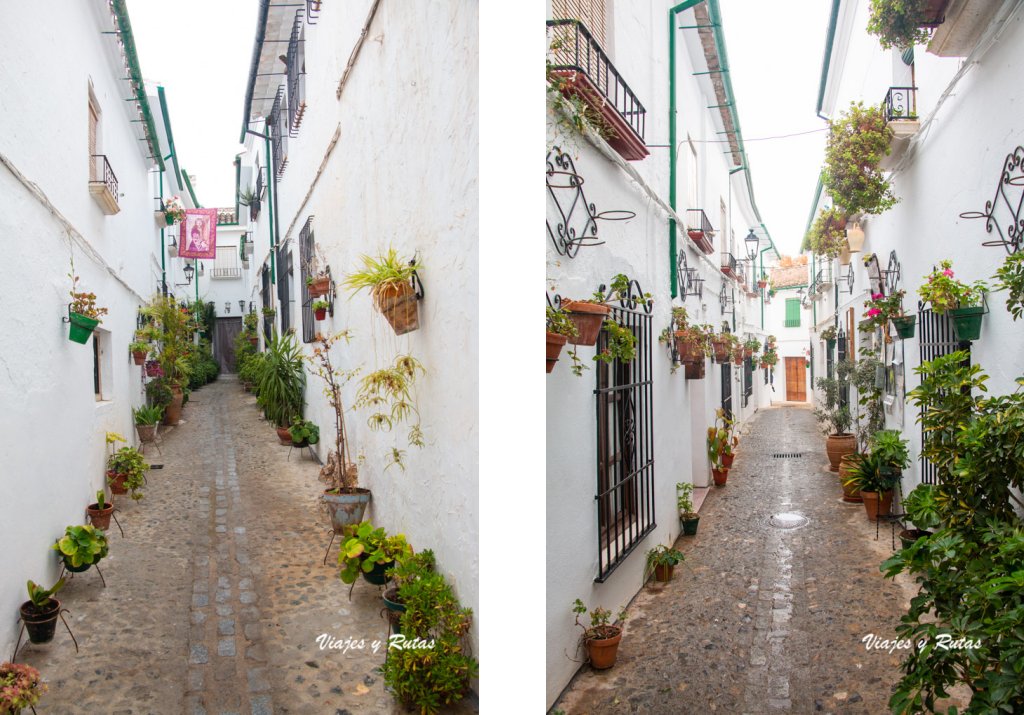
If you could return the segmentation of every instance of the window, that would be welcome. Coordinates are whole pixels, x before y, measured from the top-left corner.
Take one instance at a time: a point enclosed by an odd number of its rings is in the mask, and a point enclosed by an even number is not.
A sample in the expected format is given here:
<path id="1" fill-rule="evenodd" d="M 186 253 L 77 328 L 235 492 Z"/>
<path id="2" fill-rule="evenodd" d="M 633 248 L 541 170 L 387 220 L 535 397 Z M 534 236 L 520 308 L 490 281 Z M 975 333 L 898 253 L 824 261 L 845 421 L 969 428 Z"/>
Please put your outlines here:
<path id="1" fill-rule="evenodd" d="M 94 392 L 95 400 L 98 402 L 112 399 L 113 369 L 109 347 L 109 332 L 97 327 L 92 337 L 94 366 L 93 373 Z"/>
<path id="2" fill-rule="evenodd" d="M 101 384 L 100 353 L 99 340 L 98 335 L 94 330 L 93 337 L 94 376 L 94 389 L 95 399 L 98 401 L 102 399 Z"/>
<path id="3" fill-rule="evenodd" d="M 295 17 L 286 56 L 286 69 L 288 93 L 288 123 L 292 136 L 296 136 L 300 124 L 302 120 L 305 108 L 304 26 L 302 19 L 302 11 L 297 11 Z"/>
<path id="4" fill-rule="evenodd" d="M 312 265 L 315 251 L 314 236 L 312 225 L 313 217 L 310 215 L 300 232 L 299 238 L 300 258 L 300 289 L 302 293 L 301 308 L 303 335 L 303 342 L 307 343 L 312 342 L 315 334 L 314 316 L 311 306 L 313 300 L 306 289 L 307 280 L 312 274 Z"/>
<path id="5" fill-rule="evenodd" d="M 261 298 L 264 308 L 272 307 L 271 298 L 272 300 L 270 277 L 270 269 L 269 264 L 265 262 L 262 269 L 261 276 Z M 271 343 L 273 332 L 273 319 L 265 314 L 263 318 L 264 336 L 266 341 Z"/>
<path id="6" fill-rule="evenodd" d="M 211 279 L 232 279 L 241 277 L 241 268 L 239 264 L 239 250 L 237 245 L 227 245 L 217 244 L 216 255 L 213 266 L 211 270 Z"/>
<path id="7" fill-rule="evenodd" d="M 786 307 L 784 327 L 800 327 L 801 321 L 801 307 L 799 298 L 786 298 Z"/>
<path id="8" fill-rule="evenodd" d="M 92 86 L 90 82 L 88 97 L 88 143 L 90 172 L 89 177 L 90 181 L 98 181 L 103 177 L 98 168 L 95 157 L 101 154 L 101 148 L 100 119 L 101 113 L 98 102 L 94 94 Z"/>
<path id="9" fill-rule="evenodd" d="M 286 333 L 290 327 L 291 300 L 290 289 L 290 277 L 292 273 L 292 252 L 288 250 L 287 243 L 278 248 L 277 255 L 277 283 L 279 306 L 280 328 L 282 334 Z"/>
<path id="10" fill-rule="evenodd" d="M 643 539 L 656 528 L 654 507 L 653 428 L 651 358 L 651 316 L 643 312 L 615 306 L 611 318 L 637 336 L 636 357 L 630 362 L 597 363 L 597 441 L 598 445 L 597 488 L 599 572 L 596 581 L 603 582 Z M 602 351 L 607 342 L 607 333 L 603 330 L 598 341 L 597 352 Z"/>
<path id="11" fill-rule="evenodd" d="M 552 0 L 552 13 L 554 19 L 573 19 L 581 21 L 590 32 L 594 39 L 607 51 L 606 42 L 606 20 L 605 0 Z"/>
<path id="12" fill-rule="evenodd" d="M 273 168 L 275 176 L 280 179 L 286 167 L 288 158 L 287 153 L 288 149 L 287 140 L 289 134 L 285 93 L 285 87 L 283 83 L 279 88 L 272 108 L 267 120 L 267 126 L 271 136 Z"/>
<path id="13" fill-rule="evenodd" d="M 919 303 L 918 319 L 920 362 L 923 363 L 962 349 L 969 354 L 965 365 L 970 365 L 970 355 L 971 343 L 958 341 L 950 320 L 944 313 L 937 313 L 925 308 L 923 303 Z M 921 482 L 927 484 L 936 484 L 939 480 L 938 468 L 921 454 L 920 458 L 921 462 Z M 922 444 L 928 439 L 922 426 Z"/>

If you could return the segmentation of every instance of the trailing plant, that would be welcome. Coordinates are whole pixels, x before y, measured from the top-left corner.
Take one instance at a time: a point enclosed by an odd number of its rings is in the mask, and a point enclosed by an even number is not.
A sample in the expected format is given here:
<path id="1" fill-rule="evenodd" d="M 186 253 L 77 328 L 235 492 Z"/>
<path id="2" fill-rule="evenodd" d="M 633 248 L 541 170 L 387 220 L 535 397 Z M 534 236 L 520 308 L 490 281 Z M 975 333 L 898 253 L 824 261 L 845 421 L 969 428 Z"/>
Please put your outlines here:
<path id="1" fill-rule="evenodd" d="M 107 467 L 109 471 L 125 476 L 124 485 L 130 492 L 132 499 L 137 501 L 142 499 L 144 495 L 141 491 L 145 478 L 145 471 L 151 466 L 145 462 L 143 454 L 133 447 L 128 446 L 118 449 L 108 460 Z"/>
<path id="2" fill-rule="evenodd" d="M 49 687 L 41 681 L 41 676 L 38 670 L 27 665 L 5 662 L 0 665 L 0 712 L 7 713 L 17 713 L 27 708 L 32 709 L 39 701 L 41 697 Z"/>
<path id="3" fill-rule="evenodd" d="M 808 246 L 816 254 L 831 259 L 837 257 L 847 244 L 845 231 L 846 215 L 842 210 L 835 207 L 820 210 L 807 235 Z"/>
<path id="4" fill-rule="evenodd" d="M 332 361 L 330 353 L 333 346 L 340 340 L 349 341 L 349 335 L 346 330 L 331 336 L 315 335 L 313 352 L 307 357 L 310 373 L 319 378 L 324 384 L 323 393 L 335 415 L 335 436 L 334 449 L 329 452 L 326 462 L 319 474 L 320 481 L 328 485 L 332 493 L 351 492 L 358 488 L 358 471 L 356 465 L 351 462 L 344 416 L 345 409 L 342 398 L 342 388 L 355 373 L 340 371 Z"/>
<path id="5" fill-rule="evenodd" d="M 546 331 L 573 339 L 579 335 L 575 324 L 562 309 L 546 306 Z M 574 344 L 571 348 L 566 347 L 566 351 L 572 360 L 571 372 L 578 377 L 582 376 L 582 371 L 589 368 L 578 356 L 577 348 Z"/>
<path id="6" fill-rule="evenodd" d="M 611 124 L 593 107 L 602 105 L 602 97 L 590 96 L 591 100 L 589 104 L 579 92 L 589 91 L 581 88 L 574 88 L 568 78 L 559 74 L 551 57 L 561 51 L 565 50 L 565 39 L 556 36 L 549 47 L 550 51 L 546 59 L 546 90 L 548 103 L 553 109 L 558 123 L 567 129 L 585 135 L 591 131 L 608 141 L 617 137 L 617 133 Z"/>
<path id="7" fill-rule="evenodd" d="M 684 561 L 685 555 L 681 552 L 675 549 L 662 544 L 659 545 L 649 550 L 646 555 L 646 563 L 643 577 L 643 581 L 646 582 L 654 572 L 657 567 L 673 567 Z"/>
<path id="8" fill-rule="evenodd" d="M 310 421 L 305 420 L 296 415 L 292 420 L 289 429 L 290 436 L 294 444 L 300 444 L 307 443 L 312 445 L 319 443 L 319 429 L 317 425 Z"/>
<path id="9" fill-rule="evenodd" d="M 60 578 L 50 589 L 45 589 L 35 583 L 31 580 L 27 580 L 27 589 L 29 600 L 36 610 L 49 610 L 53 605 L 53 601 L 52 596 L 59 591 L 64 586 L 65 582 L 64 578 Z"/>
<path id="10" fill-rule="evenodd" d="M 1019 320 L 1024 312 L 1024 252 L 1019 251 L 1008 256 L 993 278 L 997 280 L 993 290 L 1002 291 L 1007 291 L 1006 306 L 1014 320 Z"/>
<path id="11" fill-rule="evenodd" d="M 164 407 L 160 405 L 145 405 L 133 410 L 134 424 L 144 426 L 157 424 L 162 419 L 164 411 Z"/>
<path id="12" fill-rule="evenodd" d="M 621 632 L 623 624 L 627 617 L 626 608 L 621 609 L 616 616 L 615 622 L 611 623 L 612 612 L 602 607 L 595 607 L 592 611 L 588 609 L 581 599 L 576 598 L 572 610 L 576 615 L 575 624 L 583 629 L 582 641 L 601 640 L 611 638 Z M 580 621 L 580 616 L 589 614 L 590 626 L 584 626 Z"/>
<path id="13" fill-rule="evenodd" d="M 412 446 L 423 447 L 424 441 L 419 420 L 419 412 L 415 395 L 415 384 L 418 375 L 425 374 L 425 370 L 417 359 L 410 355 L 399 355 L 393 366 L 377 370 L 363 377 L 360 381 L 354 407 L 370 409 L 368 423 L 371 429 L 390 432 L 397 424 L 411 422 L 407 436 L 408 443 Z M 392 464 L 405 468 L 399 454 L 393 454 Z"/>
<path id="14" fill-rule="evenodd" d="M 989 290 L 987 284 L 981 280 L 968 284 L 956 279 L 950 260 L 942 260 L 939 267 L 926 276 L 926 281 L 918 288 L 918 293 L 922 300 L 931 304 L 932 310 L 944 313 L 951 309 L 982 306 L 984 299 L 984 294 Z"/>
<path id="15" fill-rule="evenodd" d="M 880 44 L 884 49 L 894 48 L 902 49 L 925 43 L 929 40 L 929 29 L 922 26 L 936 19 L 927 16 L 929 5 L 928 0 L 870 0 L 870 15 L 867 27 L 868 32 L 877 36 Z"/>
<path id="16" fill-rule="evenodd" d="M 756 358 L 757 354 L 760 350 L 762 346 L 761 341 L 754 337 L 749 337 L 743 344 L 744 351 L 750 353 L 752 357 Z"/>
<path id="17" fill-rule="evenodd" d="M 259 374 L 257 402 L 263 410 L 266 419 L 278 427 L 287 427 L 292 416 L 303 414 L 304 400 L 305 375 L 303 367 L 303 353 L 291 332 L 284 335 L 275 335 L 263 356 L 263 364 Z"/>
<path id="18" fill-rule="evenodd" d="M 847 215 L 856 213 L 879 214 L 894 206 L 898 200 L 893 193 L 891 184 L 879 166 L 882 159 L 889 154 L 893 131 L 887 124 L 880 106 L 865 107 L 862 102 L 852 102 L 846 113 L 831 121 L 822 180 L 824 186 L 834 201 Z"/>
<path id="19" fill-rule="evenodd" d="M 909 394 L 911 403 L 917 406 L 924 436 L 922 454 L 937 467 L 937 480 L 921 502 L 931 502 L 922 522 L 943 526 L 933 535 L 897 552 L 880 567 L 889 578 L 901 573 L 915 574 L 919 589 L 896 633 L 912 645 L 902 664 L 903 675 L 888 704 L 895 713 L 914 713 L 935 709 L 936 699 L 946 697 L 949 688 L 960 684 L 970 691 L 970 701 L 964 712 L 1024 712 L 1024 681 L 1021 677 L 1021 664 L 1024 660 L 1024 592 L 1020 570 L 1024 559 L 1024 530 L 1017 512 L 1022 506 L 1018 495 L 1024 484 L 1024 393 L 1024 377 L 1011 395 L 985 396 L 987 378 L 979 366 L 968 364 L 969 354 L 960 350 L 916 367 L 921 384 Z M 942 640 L 968 643 L 968 647 L 940 647 Z"/>
<path id="20" fill-rule="evenodd" d="M 855 367 L 850 360 L 839 360 L 835 366 L 835 377 L 818 377 L 814 384 L 822 393 L 822 399 L 819 407 L 815 409 L 813 413 L 826 436 L 833 435 L 848 435 L 853 422 L 853 418 L 848 405 L 842 403 L 841 396 L 845 388 L 849 386 L 851 373 Z"/>
<path id="21" fill-rule="evenodd" d="M 604 349 L 597 353 L 593 359 L 609 364 L 616 360 L 625 363 L 631 362 L 635 358 L 636 352 L 636 336 L 628 327 L 622 326 L 612 320 L 605 320 L 603 326 L 607 334 L 607 339 Z"/>
<path id="22" fill-rule="evenodd" d="M 67 564 L 74 568 L 78 568 L 85 565 L 92 565 L 97 563 L 108 554 L 108 547 L 107 540 L 103 532 L 90 525 L 80 525 L 76 526 L 68 526 L 63 537 L 50 548 L 59 552 Z"/>

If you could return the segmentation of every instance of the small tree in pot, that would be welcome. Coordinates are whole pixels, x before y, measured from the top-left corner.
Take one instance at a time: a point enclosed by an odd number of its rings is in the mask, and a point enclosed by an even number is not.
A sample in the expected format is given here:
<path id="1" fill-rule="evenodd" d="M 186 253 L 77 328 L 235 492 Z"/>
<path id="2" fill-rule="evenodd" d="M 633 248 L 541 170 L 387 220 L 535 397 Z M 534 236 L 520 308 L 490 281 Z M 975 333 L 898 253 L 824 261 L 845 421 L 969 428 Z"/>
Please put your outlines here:
<path id="1" fill-rule="evenodd" d="M 855 366 L 849 360 L 842 360 L 835 365 L 835 377 L 819 377 L 816 381 L 816 387 L 822 391 L 821 406 L 815 409 L 813 413 L 827 438 L 826 447 L 831 471 L 838 472 L 842 456 L 856 452 L 857 443 L 855 435 L 850 432 L 853 422 L 853 418 L 848 405 L 843 403 L 841 396 L 850 383 L 850 375 Z"/>
<path id="2" fill-rule="evenodd" d="M 584 626 L 580 621 L 580 616 L 588 613 L 587 607 L 580 599 L 576 599 L 572 610 L 576 615 L 575 622 L 583 631 L 581 642 L 586 647 L 591 666 L 596 669 L 607 669 L 612 667 L 615 663 L 618 647 L 621 640 L 626 613 L 625 608 L 619 612 L 615 623 L 610 623 L 612 613 L 608 610 L 601 607 L 597 607 L 589 612 L 590 620 L 590 627 Z"/>

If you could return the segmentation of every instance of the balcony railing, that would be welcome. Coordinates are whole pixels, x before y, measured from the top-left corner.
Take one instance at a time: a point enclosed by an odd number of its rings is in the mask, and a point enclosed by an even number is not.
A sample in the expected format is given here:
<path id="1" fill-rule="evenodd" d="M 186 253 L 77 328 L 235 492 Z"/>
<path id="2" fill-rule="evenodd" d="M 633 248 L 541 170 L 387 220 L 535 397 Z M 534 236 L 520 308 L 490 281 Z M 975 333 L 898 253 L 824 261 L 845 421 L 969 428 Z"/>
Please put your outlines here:
<path id="1" fill-rule="evenodd" d="M 547 25 L 553 29 L 553 60 L 551 71 L 563 80 L 562 92 L 577 94 L 602 116 L 614 135 L 606 137 L 610 145 L 628 160 L 644 159 L 649 153 L 645 143 L 645 124 L 646 110 L 611 62 L 607 55 L 582 22 L 574 19 L 548 20 Z"/>
<path id="2" fill-rule="evenodd" d="M 737 273 L 737 260 L 730 252 L 721 252 L 721 270 L 723 274 L 736 277 Z"/>
<path id="3" fill-rule="evenodd" d="M 283 84 L 279 87 L 273 106 L 267 120 L 267 124 L 271 129 L 271 135 L 273 159 L 273 170 L 276 177 L 280 179 L 286 167 L 288 159 L 287 153 L 288 149 L 287 142 L 289 132 L 286 115 L 287 109 L 286 103 L 285 88 Z"/>
<path id="4" fill-rule="evenodd" d="M 238 263 L 242 252 L 232 245 L 222 245 L 218 244 L 215 261 L 210 273 L 211 279 L 229 279 L 240 278 L 242 274 L 242 270 Z"/>
<path id="5" fill-rule="evenodd" d="M 914 120 L 918 119 L 916 104 L 916 87 L 890 87 L 887 93 L 884 104 L 885 118 L 887 122 L 905 120 Z"/>
<path id="6" fill-rule="evenodd" d="M 112 215 L 119 212 L 118 195 L 118 181 L 105 155 L 91 155 L 90 160 L 90 173 L 89 190 L 103 210 L 105 214 Z"/>
<path id="7" fill-rule="evenodd" d="M 296 136 L 306 108 L 305 96 L 304 39 L 302 13 L 297 11 L 295 17 L 286 55 L 286 71 L 288 90 L 288 116 L 290 132 L 292 137 Z"/>
<path id="8" fill-rule="evenodd" d="M 712 242 L 715 232 L 705 212 L 701 209 L 690 209 L 686 211 L 687 225 L 687 232 L 690 239 L 694 241 L 705 254 L 711 254 L 714 250 Z"/>

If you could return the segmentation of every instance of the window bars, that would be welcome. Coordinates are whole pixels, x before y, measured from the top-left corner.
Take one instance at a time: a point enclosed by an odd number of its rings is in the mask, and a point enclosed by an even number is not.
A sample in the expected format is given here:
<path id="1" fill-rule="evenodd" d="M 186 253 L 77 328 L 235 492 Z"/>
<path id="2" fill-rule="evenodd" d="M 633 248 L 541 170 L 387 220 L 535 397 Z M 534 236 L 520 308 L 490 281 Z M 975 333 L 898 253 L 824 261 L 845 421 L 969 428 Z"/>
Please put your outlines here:
<path id="1" fill-rule="evenodd" d="M 287 125 L 285 87 L 283 83 L 279 88 L 273 105 L 267 120 L 267 125 L 270 129 L 272 147 L 274 175 L 280 180 L 287 165 L 287 140 L 289 132 Z"/>
<path id="2" fill-rule="evenodd" d="M 744 408 L 748 406 L 750 397 L 752 396 L 753 388 L 753 382 L 752 378 L 753 370 L 753 359 L 749 357 L 744 358 L 743 373 L 743 385 L 742 404 Z"/>
<path id="3" fill-rule="evenodd" d="M 890 87 L 885 98 L 883 108 L 885 121 L 917 120 L 916 95 L 917 87 Z"/>
<path id="4" fill-rule="evenodd" d="M 286 56 L 286 68 L 288 107 L 288 123 L 290 136 L 296 137 L 306 108 L 305 99 L 305 69 L 303 11 L 296 11 Z"/>
<path id="5" fill-rule="evenodd" d="M 985 219 L 985 231 L 990 234 L 995 230 L 999 238 L 982 242 L 983 246 L 1002 246 L 1008 254 L 1013 254 L 1020 250 L 1024 239 L 1024 219 L 1021 212 L 1024 207 L 1024 147 L 1019 146 L 1004 159 L 993 199 L 986 202 L 984 211 L 969 211 L 959 214 L 962 219 Z"/>
<path id="6" fill-rule="evenodd" d="M 730 358 L 727 362 L 721 365 L 721 406 L 725 414 L 726 418 L 731 420 L 733 416 L 732 401 L 732 359 Z"/>
<path id="7" fill-rule="evenodd" d="M 292 257 L 293 253 L 288 248 L 287 242 L 277 248 L 277 264 L 278 268 L 277 279 L 277 289 L 279 304 L 280 328 L 282 335 L 290 329 L 290 318 L 291 292 L 290 283 L 293 270 Z"/>
<path id="8" fill-rule="evenodd" d="M 307 287 L 307 280 L 312 277 L 312 264 L 315 253 L 315 248 L 313 226 L 314 217 L 310 215 L 300 231 L 299 238 L 300 260 L 300 285 L 303 297 L 301 304 L 301 308 L 303 336 L 303 343 L 311 343 L 315 336 L 315 328 L 313 311 L 311 306 L 314 299 L 310 296 Z"/>
<path id="9" fill-rule="evenodd" d="M 270 269 L 268 264 L 264 263 L 261 275 L 261 297 L 263 308 L 268 308 L 272 306 L 271 299 Z M 273 317 L 263 314 L 263 324 L 264 336 L 267 343 L 272 342 L 274 322 L 273 324 Z"/>
<path id="10" fill-rule="evenodd" d="M 612 308 L 610 318 L 636 336 L 636 355 L 630 363 L 598 361 L 596 370 L 597 438 L 597 463 L 598 573 L 595 581 L 604 582 L 610 575 L 656 526 L 654 494 L 652 342 L 651 302 L 642 299 L 643 292 L 636 281 L 631 281 L 629 295 Z M 598 353 L 607 348 L 608 334 L 603 329 L 596 344 Z"/>

